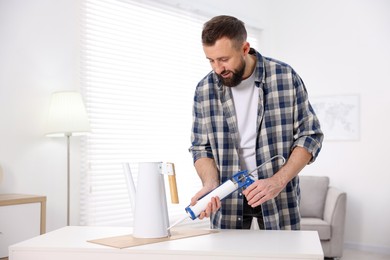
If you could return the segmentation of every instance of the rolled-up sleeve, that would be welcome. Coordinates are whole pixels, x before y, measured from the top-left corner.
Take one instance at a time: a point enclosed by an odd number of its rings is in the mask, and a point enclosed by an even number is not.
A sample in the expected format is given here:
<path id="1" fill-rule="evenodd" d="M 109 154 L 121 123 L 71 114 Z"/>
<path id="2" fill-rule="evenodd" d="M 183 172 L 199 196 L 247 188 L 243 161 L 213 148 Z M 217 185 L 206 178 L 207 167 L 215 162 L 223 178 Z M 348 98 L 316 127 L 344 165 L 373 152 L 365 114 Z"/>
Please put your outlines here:
<path id="1" fill-rule="evenodd" d="M 191 136 L 191 143 L 192 145 L 189 150 L 192 153 L 193 161 L 194 162 L 200 158 L 213 158 L 213 155 L 208 138 L 207 131 L 206 120 L 207 120 L 205 116 L 201 104 L 202 100 L 202 96 L 197 87 L 197 89 L 194 98 L 193 113 L 192 111 L 193 120 Z"/>
<path id="2" fill-rule="evenodd" d="M 293 77 L 296 94 L 296 104 L 294 113 L 295 117 L 294 124 L 294 143 L 292 148 L 299 146 L 305 148 L 308 152 L 312 154 L 312 158 L 310 163 L 314 162 L 318 155 L 321 149 L 322 145 L 323 137 L 323 133 L 320 127 L 320 123 L 308 99 L 308 95 L 305 87 L 303 82 L 299 76 L 295 72 Z"/>

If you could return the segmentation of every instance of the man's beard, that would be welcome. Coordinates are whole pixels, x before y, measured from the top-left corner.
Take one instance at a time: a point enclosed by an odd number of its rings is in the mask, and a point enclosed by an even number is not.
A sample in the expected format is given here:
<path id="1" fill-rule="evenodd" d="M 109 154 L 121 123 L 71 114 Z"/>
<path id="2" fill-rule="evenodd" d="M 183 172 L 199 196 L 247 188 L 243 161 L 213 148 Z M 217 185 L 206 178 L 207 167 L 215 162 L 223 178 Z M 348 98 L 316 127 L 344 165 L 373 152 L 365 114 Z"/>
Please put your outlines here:
<path id="1" fill-rule="evenodd" d="M 223 84 L 224 85 L 228 87 L 235 87 L 241 83 L 243 79 L 243 75 L 245 70 L 245 66 L 246 66 L 244 59 L 242 59 L 241 66 L 237 69 L 233 71 L 222 71 L 221 74 L 216 74 L 218 78 Z M 232 77 L 230 78 L 224 78 L 220 75 L 225 73 L 227 72 L 231 72 L 232 73 Z"/>

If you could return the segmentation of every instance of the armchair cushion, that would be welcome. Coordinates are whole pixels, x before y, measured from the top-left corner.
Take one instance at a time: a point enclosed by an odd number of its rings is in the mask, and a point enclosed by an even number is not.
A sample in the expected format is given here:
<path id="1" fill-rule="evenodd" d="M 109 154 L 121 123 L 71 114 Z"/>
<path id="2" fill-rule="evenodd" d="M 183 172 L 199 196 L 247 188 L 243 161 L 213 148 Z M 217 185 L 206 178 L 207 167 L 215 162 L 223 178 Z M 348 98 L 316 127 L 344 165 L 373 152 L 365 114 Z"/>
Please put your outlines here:
<path id="1" fill-rule="evenodd" d="M 330 240 L 331 238 L 331 225 L 325 221 L 321 219 L 315 218 L 302 218 L 301 221 L 301 230 L 315 230 L 318 232 L 320 240 Z"/>
<path id="2" fill-rule="evenodd" d="M 323 219 L 325 199 L 326 199 L 329 183 L 329 178 L 326 176 L 301 176 L 300 179 L 301 194 L 300 209 L 301 216 L 307 218 L 318 218 Z"/>

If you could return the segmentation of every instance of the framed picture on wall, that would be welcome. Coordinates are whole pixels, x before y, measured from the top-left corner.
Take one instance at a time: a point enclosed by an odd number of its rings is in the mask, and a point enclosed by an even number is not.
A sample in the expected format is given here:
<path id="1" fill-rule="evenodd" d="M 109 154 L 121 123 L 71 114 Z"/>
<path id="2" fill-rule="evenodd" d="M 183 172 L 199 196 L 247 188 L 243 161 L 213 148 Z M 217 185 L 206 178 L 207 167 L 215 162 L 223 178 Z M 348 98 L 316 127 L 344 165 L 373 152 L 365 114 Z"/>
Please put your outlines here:
<path id="1" fill-rule="evenodd" d="M 319 118 L 324 135 L 324 140 L 333 141 L 355 141 L 360 139 L 360 95 L 335 95 L 333 96 L 310 97 L 310 101 L 314 110 Z"/>

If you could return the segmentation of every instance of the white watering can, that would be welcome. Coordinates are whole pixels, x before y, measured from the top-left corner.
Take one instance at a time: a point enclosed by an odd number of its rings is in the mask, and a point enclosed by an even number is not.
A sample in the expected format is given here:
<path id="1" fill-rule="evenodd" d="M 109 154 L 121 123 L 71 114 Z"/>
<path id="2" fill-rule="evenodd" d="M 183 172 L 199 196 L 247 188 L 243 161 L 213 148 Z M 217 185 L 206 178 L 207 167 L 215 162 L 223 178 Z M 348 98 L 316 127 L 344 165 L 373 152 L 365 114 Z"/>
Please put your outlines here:
<path id="1" fill-rule="evenodd" d="M 132 207 L 134 214 L 133 237 L 140 238 L 161 238 L 171 236 L 168 229 L 169 225 L 169 221 L 164 181 L 164 175 L 168 175 L 172 203 L 179 203 L 177 189 L 174 166 L 174 163 L 152 162 L 141 162 L 139 166 L 137 186 L 137 191 L 136 191 L 130 167 L 128 163 L 123 163 L 124 170 Z"/>

